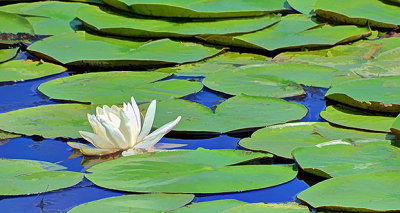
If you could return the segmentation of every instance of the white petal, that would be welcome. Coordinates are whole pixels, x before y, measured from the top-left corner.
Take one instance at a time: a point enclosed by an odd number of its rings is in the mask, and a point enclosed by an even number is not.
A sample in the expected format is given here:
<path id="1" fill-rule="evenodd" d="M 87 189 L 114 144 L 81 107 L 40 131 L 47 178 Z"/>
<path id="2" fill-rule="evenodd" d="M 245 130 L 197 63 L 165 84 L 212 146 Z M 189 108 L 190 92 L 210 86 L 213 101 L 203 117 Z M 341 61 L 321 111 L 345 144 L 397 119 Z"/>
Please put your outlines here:
<path id="1" fill-rule="evenodd" d="M 140 129 L 137 125 L 137 123 L 135 119 L 130 116 L 129 115 L 129 111 L 127 107 L 125 107 L 121 110 L 120 114 L 121 120 L 121 124 L 119 129 L 124 136 L 127 142 L 128 146 L 128 148 L 132 148 L 136 143 L 139 133 Z"/>
<path id="2" fill-rule="evenodd" d="M 75 149 L 79 149 L 80 150 L 82 154 L 87 155 L 94 156 L 100 156 L 110 154 L 119 151 L 118 149 L 101 149 L 95 148 L 85 144 L 72 142 L 67 142 L 67 144 Z"/>
<path id="3" fill-rule="evenodd" d="M 105 129 L 101 124 L 99 120 L 100 118 L 100 116 L 96 116 L 93 115 L 89 116 L 88 115 L 89 123 L 94 124 L 95 128 L 94 129 L 92 124 L 92 128 L 94 132 L 94 133 L 102 138 L 107 141 L 109 140 L 106 135 L 105 130 Z"/>
<path id="4" fill-rule="evenodd" d="M 144 138 L 144 140 L 147 140 L 152 138 L 155 137 L 160 134 L 164 135 L 168 133 L 178 124 L 181 119 L 181 116 L 178 116 L 177 119 L 166 124 L 161 127 L 153 132 L 149 135 Z"/>
<path id="5" fill-rule="evenodd" d="M 98 107 L 96 107 L 96 115 L 104 115 L 102 108 Z"/>
<path id="6" fill-rule="evenodd" d="M 154 152 L 155 148 L 154 145 L 159 141 L 160 141 L 165 134 L 159 134 L 155 136 L 146 140 L 144 140 L 138 144 L 133 148 L 138 149 L 143 149 L 149 152 L 153 150 Z"/>
<path id="7" fill-rule="evenodd" d="M 129 149 L 125 151 L 124 151 L 121 153 L 124 157 L 133 155 L 145 153 L 145 150 L 135 149 Z"/>
<path id="8" fill-rule="evenodd" d="M 110 122 L 105 119 L 100 119 L 100 121 L 102 125 L 105 129 L 106 135 L 107 137 L 110 141 L 112 143 L 116 146 L 115 147 L 122 149 L 126 149 L 128 146 L 126 141 L 124 137 L 118 128 L 117 128 Z"/>
<path id="9" fill-rule="evenodd" d="M 110 141 L 106 140 L 99 136 L 93 133 L 88 132 L 84 131 L 79 131 L 79 134 L 86 140 L 93 144 L 95 147 L 100 148 L 115 148 L 115 147 Z"/>
<path id="10" fill-rule="evenodd" d="M 152 127 L 155 115 L 156 109 L 156 102 L 154 99 L 149 106 L 147 110 L 146 114 L 142 128 L 142 129 L 138 137 L 138 141 L 142 141 L 150 132 Z"/>
<path id="11" fill-rule="evenodd" d="M 138 121 L 138 126 L 141 126 L 141 118 L 140 111 L 136 102 L 133 96 L 131 98 L 131 106 L 133 110 L 136 117 L 137 123 Z"/>

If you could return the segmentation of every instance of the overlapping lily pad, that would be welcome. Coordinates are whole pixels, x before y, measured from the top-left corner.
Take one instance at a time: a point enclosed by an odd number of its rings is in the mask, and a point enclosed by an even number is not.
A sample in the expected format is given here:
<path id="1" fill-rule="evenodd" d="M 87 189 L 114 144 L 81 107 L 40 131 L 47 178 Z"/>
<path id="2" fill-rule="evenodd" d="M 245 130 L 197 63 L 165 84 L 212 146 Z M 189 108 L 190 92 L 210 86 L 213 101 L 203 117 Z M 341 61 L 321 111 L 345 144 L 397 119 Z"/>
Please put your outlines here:
<path id="1" fill-rule="evenodd" d="M 400 170 L 395 171 L 379 172 L 359 175 L 355 175 L 333 178 L 319 183 L 300 193 L 297 197 L 319 210 L 332 210 L 360 212 L 375 211 L 399 211 L 400 209 L 399 197 L 400 189 L 400 184 L 398 184 L 398 180 L 400 177 Z"/>
<path id="2" fill-rule="evenodd" d="M 391 141 L 367 140 L 345 141 L 334 141 L 321 144 L 316 147 L 299 147 L 293 150 L 293 155 L 297 163 L 304 171 L 327 178 L 359 174 L 363 174 L 380 171 L 400 169 L 398 165 L 400 164 L 400 148 L 391 145 Z"/>
<path id="3" fill-rule="evenodd" d="M 26 61 L 19 60 L 10 61 L 5 63 L 0 64 L 0 81 L 15 81 L 28 80 L 42 77 L 55 74 L 60 73 L 66 70 L 65 68 L 61 66 L 48 63 L 28 60 Z"/>
<path id="4" fill-rule="evenodd" d="M 55 105 L 47 105 L 29 108 L 27 108 L 0 114 L 0 129 L 8 132 L 17 133 L 25 135 L 39 135 L 48 138 L 57 137 L 76 138 L 80 138 L 78 131 L 91 131 L 90 125 L 87 120 L 87 113 L 93 113 L 92 106 L 80 104 L 59 104 Z"/>
<path id="5" fill-rule="evenodd" d="M 302 13 L 305 14 L 312 14 L 314 11 L 315 0 L 289 0 L 287 1 L 290 6 L 291 7 L 297 11 Z"/>
<path id="6" fill-rule="evenodd" d="M 55 164 L 39 161 L 6 159 L 0 159 L 0 173 L 2 180 L 0 183 L 0 195 L 25 195 L 51 191 L 72 186 L 81 181 L 83 177 L 82 173 L 66 171 L 58 171 L 66 168 Z"/>
<path id="7" fill-rule="evenodd" d="M 240 213 L 244 212 L 259 213 L 278 213 L 282 212 L 289 213 L 308 213 L 309 209 L 305 206 L 301 206 L 297 204 L 292 203 L 286 204 L 285 203 L 281 204 L 270 203 L 266 204 L 262 203 L 256 203 L 252 204 L 249 204 L 236 207 L 226 210 L 222 211 L 222 213 Z"/>
<path id="8" fill-rule="evenodd" d="M 239 95 L 229 99 L 216 106 L 215 114 L 208 108 L 200 104 L 179 99 L 157 103 L 157 108 L 154 126 L 159 127 L 180 115 L 182 119 L 178 125 L 174 129 L 175 131 L 194 132 L 202 133 L 207 132 L 228 132 L 247 129 L 252 129 L 286 122 L 299 120 L 307 114 L 307 110 L 302 104 L 288 102 L 277 98 L 255 97 L 243 95 Z"/>
<path id="9" fill-rule="evenodd" d="M 52 61 L 72 66 L 91 66 L 105 68 L 146 65 L 156 65 L 165 64 L 172 65 L 181 63 L 198 61 L 217 54 L 220 50 L 198 44 L 186 42 L 178 42 L 166 39 L 149 42 L 138 42 L 104 37 L 88 34 L 84 32 L 76 32 L 53 36 L 40 41 L 36 42 L 29 47 L 28 51 L 33 54 Z"/>
<path id="10" fill-rule="evenodd" d="M 88 212 L 107 213 L 115 211 L 124 212 L 156 213 L 161 213 L 179 208 L 192 201 L 195 195 L 187 194 L 143 194 L 141 195 L 126 195 L 103 199 L 83 204 L 75 207 L 67 213 L 84 213 Z"/>
<path id="11" fill-rule="evenodd" d="M 16 14 L 0 11 L 0 23 L 2 23 L 0 27 L 0 33 L 18 34 L 19 33 L 30 34 L 34 34 L 34 31 L 32 26 L 29 21 L 25 18 Z"/>
<path id="12" fill-rule="evenodd" d="M 217 56 L 207 59 L 203 62 L 185 64 L 170 68 L 162 68 L 155 70 L 159 72 L 174 73 L 178 73 L 179 75 L 190 76 L 206 76 L 209 74 L 221 71 L 228 70 L 236 69 L 236 68 L 248 65 L 257 64 L 265 64 L 269 58 L 265 56 L 247 53 L 227 52 Z"/>
<path id="13" fill-rule="evenodd" d="M 291 153 L 292 150 L 297 147 L 312 146 L 333 140 L 347 138 L 372 139 L 379 139 L 383 140 L 387 138 L 386 134 L 380 133 L 374 133 L 334 127 L 325 122 L 301 122 L 299 123 L 292 123 L 280 125 L 277 125 L 258 130 L 249 138 L 242 139 L 239 143 L 239 145 L 247 149 L 258 151 L 263 151 L 271 153 L 275 155 L 287 158 L 292 158 Z M 392 137 L 387 139 L 393 139 Z"/>
<path id="14" fill-rule="evenodd" d="M 182 97 L 189 94 L 197 92 L 204 86 L 199 82 L 194 82 L 183 80 L 172 80 L 158 81 L 169 76 L 170 74 L 154 72 L 132 72 L 122 71 L 120 72 L 103 72 L 75 75 L 70 77 L 57 79 L 43 84 L 39 87 L 39 91 L 54 99 L 70 100 L 82 102 L 90 102 L 96 104 L 116 104 L 125 102 L 134 96 L 137 102 L 142 102 L 156 100 L 164 100 Z"/>
<path id="15" fill-rule="evenodd" d="M 265 50 L 290 49 L 296 48 L 319 47 L 326 47 L 356 40 L 366 36 L 370 35 L 370 30 L 367 28 L 358 27 L 349 25 L 345 26 L 340 26 L 318 25 L 312 21 L 309 15 L 295 14 L 293 15 L 288 15 L 282 18 L 281 21 L 274 25 L 263 30 L 238 36 L 227 36 L 215 35 L 204 37 L 204 40 L 208 42 L 225 45 L 232 46 Z"/>
<path id="16" fill-rule="evenodd" d="M 288 63 L 282 63 L 280 64 L 276 64 L 256 65 L 243 67 L 239 70 L 235 71 L 242 73 L 243 75 L 270 76 L 274 76 L 294 82 L 298 84 L 301 84 L 309 86 L 324 87 L 330 87 L 335 84 L 348 80 L 360 78 L 359 76 L 351 74 L 351 73 L 338 70 L 323 66 Z"/>
<path id="17" fill-rule="evenodd" d="M 170 212 L 172 213 L 193 213 L 214 212 L 221 212 L 224 210 L 247 204 L 244 202 L 232 199 L 228 199 L 226 200 L 218 200 L 206 202 L 194 203 L 190 205 L 188 205 L 173 211 Z"/>
<path id="18" fill-rule="evenodd" d="M 96 165 L 89 169 L 86 177 L 95 184 L 102 187 L 117 190 L 136 192 L 159 192 L 182 193 L 215 193 L 244 191 L 268 187 L 280 184 L 288 181 L 294 178 L 297 174 L 292 165 L 232 165 L 253 159 L 269 157 L 271 155 L 260 153 L 255 153 L 237 150 L 206 150 L 201 148 L 194 151 L 190 150 L 150 153 L 121 158 Z"/>
<path id="19" fill-rule="evenodd" d="M 209 75 L 203 80 L 203 84 L 207 87 L 211 89 L 231 95 L 236 95 L 243 94 L 255 96 L 276 97 L 278 98 L 289 97 L 304 95 L 306 93 L 301 86 L 292 81 L 275 74 L 271 74 L 267 72 L 260 72 L 260 69 L 238 69 L 234 70 L 226 70 L 213 73 Z"/>
<path id="20" fill-rule="evenodd" d="M 392 133 L 396 135 L 397 138 L 400 138 L 400 115 L 398 116 L 397 116 L 390 129 Z"/>
<path id="21" fill-rule="evenodd" d="M 75 19 L 75 15 L 78 9 L 82 7 L 87 7 L 87 4 L 80 3 L 76 2 L 69 2 L 47 1 L 42 2 L 24 3 L 13 4 L 0 7 L 0 11 L 6 11 L 16 13 L 21 15 L 28 16 L 26 18 L 32 25 L 35 30 L 35 34 L 46 35 L 50 35 L 59 34 L 67 32 L 73 32 L 74 25 L 72 21 Z"/>
<path id="22" fill-rule="evenodd" d="M 325 19 L 332 20 L 343 23 L 348 24 L 355 24 L 365 26 L 369 25 L 374 27 L 397 28 L 400 23 L 400 16 L 398 15 L 400 12 L 400 7 L 394 5 L 386 4 L 382 1 L 372 0 L 355 0 L 350 3 L 345 0 L 317 0 L 315 3 L 315 13 L 319 16 Z"/>
<path id="23" fill-rule="evenodd" d="M 382 77 L 400 75 L 400 50 L 400 38 L 392 37 L 394 38 L 388 38 L 371 41 L 360 41 L 350 45 L 341 45 L 333 47 L 329 49 L 301 52 L 289 52 L 281 53 L 272 60 L 275 62 L 299 63 L 318 65 L 329 67 L 364 78 L 377 77 Z"/>
<path id="24" fill-rule="evenodd" d="M 400 76 L 394 76 L 396 77 L 377 78 L 367 79 L 363 79 L 348 81 L 341 84 L 338 84 L 329 89 L 325 97 L 332 100 L 348 105 L 363 109 L 385 112 L 396 113 L 400 112 Z"/>
<path id="25" fill-rule="evenodd" d="M 9 60 L 15 57 L 18 51 L 18 48 L 13 48 L 15 49 L 0 49 L 0 62 L 8 61 Z"/>
<path id="26" fill-rule="evenodd" d="M 279 22 L 280 17 L 276 15 L 272 15 L 260 17 L 237 19 L 228 19 L 197 21 L 193 22 L 171 21 L 152 19 L 137 18 L 125 16 L 111 11 L 104 10 L 94 7 L 86 7 L 79 10 L 78 9 L 77 16 L 89 29 L 103 33 L 120 36 L 154 38 L 179 37 L 193 37 L 197 35 L 224 34 L 242 34 L 259 30 Z"/>
<path id="27" fill-rule="evenodd" d="M 5 139 L 20 137 L 20 135 L 10 133 L 6 132 L 0 130 L 0 140 Z"/>
<path id="28" fill-rule="evenodd" d="M 383 132 L 390 132 L 390 129 L 396 117 L 393 117 L 376 113 L 363 111 L 355 108 L 348 107 L 341 105 L 335 105 L 333 106 L 328 106 L 320 115 L 323 119 L 331 123 L 342 126 L 346 127 L 372 131 Z"/>
<path id="29" fill-rule="evenodd" d="M 242 0 L 218 0 L 186 1 L 168 0 L 160 1 L 138 0 L 103 0 L 103 2 L 119 9 L 128 11 L 139 14 L 151 16 L 168 17 L 191 18 L 216 18 L 239 17 L 259 16 L 274 12 L 281 12 L 287 10 L 285 7 L 285 0 L 272 0 L 267 2 L 254 0 L 240 1 Z"/>

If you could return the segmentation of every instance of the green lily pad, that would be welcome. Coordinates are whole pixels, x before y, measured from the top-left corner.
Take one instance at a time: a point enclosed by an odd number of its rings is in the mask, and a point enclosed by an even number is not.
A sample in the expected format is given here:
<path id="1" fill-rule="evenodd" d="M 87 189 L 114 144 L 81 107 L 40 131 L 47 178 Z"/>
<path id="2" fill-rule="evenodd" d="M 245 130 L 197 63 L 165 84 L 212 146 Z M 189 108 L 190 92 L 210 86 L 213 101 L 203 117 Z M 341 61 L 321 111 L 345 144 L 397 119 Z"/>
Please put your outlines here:
<path id="1" fill-rule="evenodd" d="M 395 117 L 369 112 L 363 111 L 358 109 L 345 106 L 341 105 L 336 105 L 332 106 L 328 106 L 324 111 L 319 114 L 325 120 L 331 123 L 341 126 L 358 129 L 365 130 L 381 132 L 385 132 L 389 133 L 392 125 L 395 119 Z"/>
<path id="2" fill-rule="evenodd" d="M 325 122 L 300 122 L 298 123 L 291 123 L 267 127 L 256 131 L 250 138 L 245 138 L 240 141 L 239 145 L 247 149 L 258 151 L 265 151 L 281 157 L 292 158 L 291 153 L 292 150 L 297 147 L 312 146 L 333 140 L 346 138 L 377 139 L 386 140 L 386 134 L 360 131 L 349 129 L 339 128 L 332 126 Z"/>
<path id="3" fill-rule="evenodd" d="M 0 129 L 8 132 L 21 134 L 30 136 L 35 135 L 39 135 L 48 138 L 58 137 L 73 138 L 80 138 L 78 131 L 91 131 L 90 125 L 87 119 L 87 113 L 93 113 L 94 111 L 90 105 L 76 104 L 59 104 L 55 105 L 47 105 L 29 108 L 27 108 L 0 114 Z"/>
<path id="4" fill-rule="evenodd" d="M 204 133 L 205 132 L 229 132 L 247 129 L 252 129 L 292 121 L 300 120 L 307 114 L 307 110 L 303 105 L 276 98 L 260 97 L 255 97 L 243 95 L 239 95 L 231 98 L 216 106 L 215 114 L 207 107 L 197 103 L 178 99 L 174 100 L 161 102 L 157 104 L 156 118 L 154 122 L 154 126 L 159 127 L 167 122 L 174 120 L 178 115 L 183 116 L 180 122 L 174 129 L 175 131 Z"/>
<path id="5" fill-rule="evenodd" d="M 140 195 L 126 195 L 114 197 L 98 200 L 80 205 L 73 208 L 67 213 L 85 213 L 90 212 L 105 213 L 112 212 L 116 210 L 120 212 L 129 212 L 152 213 L 161 213 L 181 207 L 193 200 L 194 195 L 188 194 L 144 194 Z"/>
<path id="6" fill-rule="evenodd" d="M 46 59 L 71 66 L 91 66 L 103 68 L 122 67 L 145 65 L 170 65 L 198 61 L 216 54 L 221 51 L 217 49 L 203 46 L 199 44 L 184 42 L 178 42 L 165 39 L 149 42 L 138 42 L 104 37 L 88 34 L 84 32 L 76 32 L 53 36 L 37 42 L 28 47 L 28 51 L 34 55 L 42 57 Z"/>
<path id="7" fill-rule="evenodd" d="M 342 23 L 349 24 L 355 24 L 365 26 L 369 25 L 369 26 L 389 28 L 398 28 L 398 25 L 400 25 L 400 18 L 398 14 L 400 13 L 400 7 L 383 3 L 383 1 L 371 0 L 356 0 L 349 2 L 345 0 L 317 0 L 315 4 L 315 13 L 319 16 L 325 19 L 331 20 Z"/>
<path id="8" fill-rule="evenodd" d="M 295 83 L 309 86 L 322 87 L 330 87 L 335 84 L 348 80 L 360 78 L 358 75 L 354 75 L 348 72 L 345 72 L 323 66 L 289 63 L 281 63 L 277 64 L 273 64 L 257 65 L 243 67 L 236 71 L 241 73 L 245 75 L 270 76 L 275 76 L 287 80 L 291 81 Z"/>
<path id="9" fill-rule="evenodd" d="M 268 187 L 284 183 L 294 178 L 297 174 L 292 165 L 231 165 L 254 159 L 270 157 L 270 154 L 257 153 L 235 150 L 208 150 L 200 148 L 196 150 L 187 150 L 151 153 L 130 156 L 102 163 L 94 166 L 89 169 L 90 174 L 86 174 L 87 178 L 98 186 L 110 189 L 134 192 L 158 192 L 181 193 L 216 193 L 245 191 Z"/>
<path id="10" fill-rule="evenodd" d="M 15 34 L 23 33 L 26 34 L 34 34 L 34 31 L 32 26 L 29 21 L 25 18 L 16 14 L 0 11 L 0 23 L 2 23 L 0 27 L 0 33 Z"/>
<path id="11" fill-rule="evenodd" d="M 347 211 L 357 212 L 382 211 L 400 211 L 400 205 L 399 198 L 400 190 L 400 186 L 397 181 L 400 177 L 400 171 L 396 171 L 392 171 L 371 173 L 367 174 L 346 176 L 334 178 L 321 182 L 302 192 L 297 196 L 299 199 L 320 210 Z"/>
<path id="12" fill-rule="evenodd" d="M 35 61 L 28 60 L 26 61 L 19 60 L 10 61 L 5 63 L 0 64 L 0 81 L 15 81 L 28 80 L 42 77 L 55 74 L 60 73 L 66 70 L 64 67 L 57 65 Z"/>
<path id="13" fill-rule="evenodd" d="M 314 47 L 325 47 L 357 40 L 371 34 L 369 29 L 349 25 L 347 26 L 340 26 L 318 25 L 312 21 L 310 16 L 301 14 L 295 14 L 282 17 L 281 21 L 274 25 L 265 29 L 251 33 L 235 36 L 212 35 L 202 38 L 207 42 L 230 46 L 265 50 L 290 49 Z"/>
<path id="14" fill-rule="evenodd" d="M 13 4 L 0 7 L 0 11 L 7 11 L 19 14 L 25 16 L 27 20 L 31 23 L 36 34 L 45 35 L 52 35 L 59 34 L 67 32 L 73 32 L 72 26 L 73 26 L 72 22 L 76 17 L 75 15 L 78 9 L 83 7 L 87 7 L 89 5 L 84 3 L 72 2 L 46 1 L 41 2 L 23 3 Z"/>
<path id="15" fill-rule="evenodd" d="M 371 41 L 360 41 L 350 45 L 341 45 L 330 48 L 330 49 L 300 52 L 288 52 L 282 53 L 274 57 L 273 61 L 278 63 L 282 62 L 289 63 L 299 63 L 317 65 L 329 67 L 364 78 L 393 76 L 400 75 L 399 68 L 400 70 L 400 38 L 392 37 L 394 38 L 388 38 Z"/>
<path id="16" fill-rule="evenodd" d="M 195 213 L 214 212 L 221 212 L 224 210 L 239 206 L 246 204 L 245 202 L 240 201 L 232 199 L 228 199 L 226 200 L 218 200 L 205 202 L 195 203 L 183 207 L 173 211 L 170 212 L 173 213 Z"/>
<path id="17" fill-rule="evenodd" d="M 164 100 L 182 97 L 186 95 L 200 91 L 203 86 L 200 82 L 194 82 L 183 80 L 172 80 L 158 81 L 169 76 L 170 74 L 153 72 L 141 72 L 117 71 L 115 72 L 102 72 L 82 74 L 54 80 L 40 85 L 39 91 L 53 99 L 70 100 L 82 102 L 90 102 L 96 104 L 117 104 L 125 102 L 134 96 L 136 101 L 141 102 L 156 100 Z"/>
<path id="18" fill-rule="evenodd" d="M 328 178 L 359 174 L 363 174 L 380 171 L 399 169 L 398 165 L 400 164 L 400 148 L 391 145 L 390 141 L 369 140 L 351 141 L 342 140 L 340 141 L 333 141 L 320 144 L 315 147 L 301 147 L 295 148 L 292 152 L 297 164 L 305 171 L 320 176 Z"/>
<path id="19" fill-rule="evenodd" d="M 280 17 L 276 15 L 239 19 L 227 19 L 199 21 L 193 22 L 171 21 L 152 19 L 137 18 L 125 16 L 111 11 L 103 10 L 92 6 L 90 7 L 81 8 L 77 13 L 77 17 L 83 22 L 85 26 L 92 30 L 107 34 L 120 36 L 153 38 L 180 37 L 193 37 L 198 35 L 223 34 L 242 34 L 259 30 L 279 22 Z"/>
<path id="20" fill-rule="evenodd" d="M 400 115 L 396 117 L 390 129 L 392 133 L 396 135 L 397 138 L 400 138 Z"/>
<path id="21" fill-rule="evenodd" d="M 271 75 L 267 72 L 260 72 L 260 69 L 237 69 L 235 70 L 226 70 L 217 72 L 209 75 L 203 80 L 203 84 L 207 87 L 211 89 L 231 95 L 235 95 L 244 94 L 254 96 L 277 97 L 277 98 L 290 97 L 303 95 L 306 93 L 301 86 L 292 81 L 286 79 L 276 75 Z"/>
<path id="22" fill-rule="evenodd" d="M 143 15 L 165 17 L 194 18 L 217 18 L 242 17 L 259 16 L 275 12 L 280 12 L 288 10 L 285 6 L 285 0 L 272 0 L 267 2 L 254 0 L 243 1 L 239 0 L 213 0 L 189 1 L 166 0 L 162 1 L 136 0 L 103 0 L 103 2 L 119 9 Z"/>
<path id="23" fill-rule="evenodd" d="M 0 49 L 0 62 L 8 61 L 9 60 L 13 58 L 17 55 L 18 49 L 19 48 L 15 48 L 13 49 Z"/>
<path id="24" fill-rule="evenodd" d="M 67 171 L 56 171 L 66 168 L 59 165 L 51 163 L 39 161 L 27 160 L 4 159 L 0 159 L 0 174 L 3 180 L 0 184 L 0 195 L 22 195 L 35 194 L 66 188 L 74 185 L 80 182 L 83 177 L 82 173 Z"/>
<path id="25" fill-rule="evenodd" d="M 315 1 L 317 0 L 289 0 L 287 1 L 290 6 L 291 7 L 297 11 L 304 14 L 310 14 L 314 13 L 314 9 Z"/>
<path id="26" fill-rule="evenodd" d="M 235 69 L 243 66 L 255 64 L 265 64 L 269 58 L 265 56 L 247 53 L 227 52 L 220 55 L 207 59 L 204 62 L 190 63 L 176 66 L 176 67 L 161 68 L 156 70 L 157 72 L 176 73 L 180 75 L 189 76 L 206 76 L 209 74 L 221 71 Z"/>
<path id="27" fill-rule="evenodd" d="M 341 84 L 334 85 L 331 89 L 329 89 L 325 96 L 328 99 L 336 101 L 344 104 L 363 109 L 385 112 L 396 113 L 400 112 L 400 76 L 394 76 L 394 77 L 363 79 L 348 81 Z"/>
<path id="28" fill-rule="evenodd" d="M 297 204 L 291 204 L 293 203 L 285 204 L 280 204 L 270 203 L 266 204 L 262 203 L 256 203 L 252 204 L 249 204 L 236 207 L 226 210 L 222 211 L 222 213 L 241 213 L 245 212 L 258 213 L 279 213 L 283 212 L 288 213 L 309 213 L 309 209 L 305 206 L 301 206 Z"/>

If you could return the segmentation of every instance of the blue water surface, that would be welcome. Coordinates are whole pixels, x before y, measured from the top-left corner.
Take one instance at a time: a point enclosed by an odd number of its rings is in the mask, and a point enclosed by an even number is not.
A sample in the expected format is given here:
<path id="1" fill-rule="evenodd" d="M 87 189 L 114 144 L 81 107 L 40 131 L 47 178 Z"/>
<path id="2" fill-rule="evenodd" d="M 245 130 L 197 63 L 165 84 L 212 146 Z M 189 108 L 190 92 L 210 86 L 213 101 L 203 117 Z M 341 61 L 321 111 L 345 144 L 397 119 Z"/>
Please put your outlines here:
<path id="1" fill-rule="evenodd" d="M 43 193 L 38 195 L 22 196 L 0 196 L 0 206 L 1 212 L 65 212 L 77 205 L 104 198 L 116 196 L 120 196 L 126 193 L 104 189 L 96 186 L 85 178 L 81 183 L 69 188 L 52 192 Z M 73 156 L 73 149 L 60 139 L 41 139 L 29 137 L 21 137 L 12 139 L 0 146 L 0 158 L 17 159 L 28 159 L 46 161 L 59 164 L 71 171 L 85 172 L 85 168 L 81 164 L 82 160 L 82 156 Z M 7 84 L 0 85 L 0 113 L 41 105 L 61 103 L 58 101 L 52 100 L 37 91 L 37 87 L 42 83 L 55 79 L 69 76 L 70 75 L 66 72 L 60 74 L 23 82 L 19 82 L 11 85 Z M 270 202 L 277 203 L 295 201 L 297 194 L 310 187 L 303 181 L 296 178 L 288 182 L 277 186 L 268 188 L 244 192 L 204 195 L 197 195 L 193 202 L 200 202 L 224 199 L 235 199 L 251 203 L 261 202 L 270 203 Z M 241 149 L 237 144 L 240 139 L 224 135 L 213 135 L 218 137 L 203 139 L 186 139 L 164 138 L 159 143 L 169 143 L 186 145 L 179 149 L 196 149 L 200 147 L 208 149 Z M 318 114 L 325 108 L 324 95 L 328 89 L 322 88 L 308 87 L 304 86 L 306 93 L 305 97 L 286 98 L 285 100 L 302 104 L 307 107 L 309 111 L 307 115 L 301 121 L 322 121 Z M 229 96 L 213 91 L 207 88 L 203 88 L 201 92 L 184 97 L 184 99 L 199 103 L 213 109 L 213 106 L 229 98 Z M 202 81 L 201 77 L 196 78 L 179 76 L 174 76 L 169 78 L 175 78 Z"/>

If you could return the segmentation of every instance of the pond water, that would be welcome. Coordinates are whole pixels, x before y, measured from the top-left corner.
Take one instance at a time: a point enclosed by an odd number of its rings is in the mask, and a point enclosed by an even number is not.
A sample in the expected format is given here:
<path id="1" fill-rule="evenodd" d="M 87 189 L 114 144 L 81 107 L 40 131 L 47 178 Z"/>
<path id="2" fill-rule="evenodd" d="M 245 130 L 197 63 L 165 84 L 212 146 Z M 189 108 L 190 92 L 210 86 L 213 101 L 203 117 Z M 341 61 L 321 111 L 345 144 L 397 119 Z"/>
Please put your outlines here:
<path id="1" fill-rule="evenodd" d="M 4 196 L 0 197 L 0 209 L 4 212 L 65 212 L 77 205 L 104 198 L 122 195 L 126 193 L 104 189 L 96 186 L 85 178 L 81 183 L 69 188 L 52 192 L 44 193 L 38 195 L 22 196 Z M 63 139 L 46 139 L 31 137 L 21 137 L 2 141 L 0 146 L 0 158 L 17 159 L 28 159 L 45 161 L 59 164 L 66 167 L 71 171 L 84 172 L 85 168 L 81 163 L 87 160 L 81 156 L 73 155 L 73 149 L 67 145 Z M 41 105 L 56 104 L 61 102 L 52 100 L 38 92 L 37 87 L 43 83 L 58 78 L 69 76 L 68 72 L 33 80 L 11 84 L 4 84 L 0 86 L 0 113 Z M 295 201 L 297 194 L 310 187 L 299 177 L 286 183 L 273 187 L 257 190 L 244 192 L 206 195 L 197 195 L 193 202 L 200 202 L 225 199 L 235 199 L 251 203 L 261 202 L 270 203 L 277 203 Z M 163 143 L 188 144 L 180 149 L 196 149 L 200 147 L 208 149 L 242 149 L 237 144 L 240 139 L 223 134 L 212 138 L 200 139 L 194 139 L 164 138 L 159 142 Z M 307 115 L 301 121 L 322 121 L 318 114 L 325 108 L 325 101 L 323 97 L 327 90 L 326 88 L 304 87 L 307 93 L 304 97 L 288 98 L 286 100 L 303 104 L 309 111 Z M 199 103 L 211 108 L 218 103 L 226 98 L 220 94 L 207 88 L 203 88 L 201 92 L 184 97 L 185 99 Z M 197 78 L 181 76 L 174 76 L 173 78 L 192 80 L 202 80 L 202 77 Z M 291 163 L 293 162 L 276 159 L 276 163 Z M 19 58 L 24 58 L 24 53 L 22 52 Z"/>

